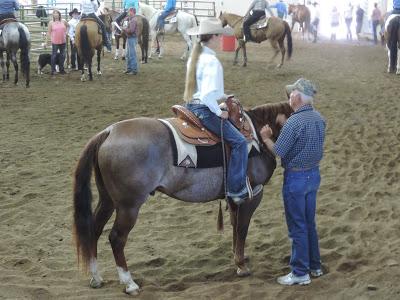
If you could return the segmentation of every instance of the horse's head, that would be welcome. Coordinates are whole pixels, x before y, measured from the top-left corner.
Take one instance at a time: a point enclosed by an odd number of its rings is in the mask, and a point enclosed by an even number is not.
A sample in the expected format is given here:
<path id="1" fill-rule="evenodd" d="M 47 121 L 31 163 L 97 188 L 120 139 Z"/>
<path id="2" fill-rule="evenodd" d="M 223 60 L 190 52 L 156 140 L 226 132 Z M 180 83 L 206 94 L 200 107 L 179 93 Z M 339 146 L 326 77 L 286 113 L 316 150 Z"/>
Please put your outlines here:
<path id="1" fill-rule="evenodd" d="M 227 26 L 228 22 L 227 24 L 226 16 L 226 13 L 222 13 L 222 12 L 221 10 L 219 17 L 219 18 L 221 22 L 223 27 Z"/>
<path id="2" fill-rule="evenodd" d="M 295 9 L 295 5 L 291 4 L 289 4 L 288 7 L 288 13 L 289 15 L 293 13 Z"/>

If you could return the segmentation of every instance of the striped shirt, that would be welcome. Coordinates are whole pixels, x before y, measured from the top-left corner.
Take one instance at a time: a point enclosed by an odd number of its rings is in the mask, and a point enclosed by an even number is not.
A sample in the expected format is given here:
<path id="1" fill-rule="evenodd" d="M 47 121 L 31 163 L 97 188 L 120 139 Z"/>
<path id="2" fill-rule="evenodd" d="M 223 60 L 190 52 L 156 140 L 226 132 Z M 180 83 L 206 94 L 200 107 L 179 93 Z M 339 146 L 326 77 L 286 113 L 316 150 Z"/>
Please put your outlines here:
<path id="1" fill-rule="evenodd" d="M 323 147 L 325 136 L 325 121 L 321 115 L 310 105 L 304 105 L 292 114 L 284 125 L 276 142 L 274 148 L 274 152 L 281 157 L 281 164 L 284 169 L 308 169 L 319 165 L 319 163 L 323 156 Z"/>

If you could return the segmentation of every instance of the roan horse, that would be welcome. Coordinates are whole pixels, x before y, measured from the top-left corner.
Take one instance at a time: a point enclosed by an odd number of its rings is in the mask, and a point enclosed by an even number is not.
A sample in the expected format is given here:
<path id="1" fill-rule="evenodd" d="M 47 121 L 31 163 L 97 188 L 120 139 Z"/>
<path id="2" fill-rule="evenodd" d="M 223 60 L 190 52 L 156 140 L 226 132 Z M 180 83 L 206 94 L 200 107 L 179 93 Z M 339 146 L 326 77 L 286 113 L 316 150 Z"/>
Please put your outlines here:
<path id="1" fill-rule="evenodd" d="M 140 46 L 142 55 L 141 59 L 141 63 L 147 63 L 148 56 L 149 38 L 149 33 L 150 29 L 148 20 L 142 15 L 136 15 L 137 25 L 137 42 Z M 125 59 L 125 53 L 126 41 L 127 37 L 124 32 L 118 34 L 115 30 L 114 34 L 116 45 L 115 54 L 114 59 L 117 60 L 119 56 L 120 44 L 120 39 L 122 39 L 122 44 L 123 50 L 122 55 L 122 59 Z M 120 13 L 114 10 L 109 10 L 109 16 L 112 24 Z"/>
<path id="2" fill-rule="evenodd" d="M 400 15 L 392 15 L 388 17 L 385 23 L 385 31 L 384 35 L 388 52 L 388 67 L 387 72 L 392 73 L 396 72 L 397 75 L 400 75 Z M 397 67 L 395 66 L 397 61 Z"/>
<path id="3" fill-rule="evenodd" d="M 2 31 L 0 35 L 0 62 L 2 69 L 3 81 L 9 80 L 9 72 L 10 60 L 12 61 L 14 66 L 15 72 L 14 84 L 18 84 L 18 70 L 17 53 L 20 48 L 20 57 L 21 69 L 22 73 L 25 78 L 26 82 L 26 87 L 29 87 L 30 81 L 30 60 L 29 56 L 30 46 L 30 35 L 29 31 L 25 25 L 21 23 L 14 21 L 16 22 L 9 22 L 4 25 L 0 29 Z M 4 60 L 3 52 L 6 52 L 6 64 Z"/>
<path id="4" fill-rule="evenodd" d="M 195 16 L 186 12 L 178 11 L 176 15 L 176 22 L 165 24 L 162 38 L 160 38 L 161 33 L 156 32 L 157 19 L 161 11 L 154 8 L 153 7 L 142 2 L 139 2 L 139 12 L 145 16 L 149 21 L 150 26 L 151 44 L 151 49 L 149 57 L 150 59 L 153 52 L 153 48 L 156 40 L 158 38 L 160 50 L 159 57 L 160 59 L 164 53 L 164 34 L 172 34 L 178 32 L 180 32 L 184 39 L 186 43 L 185 49 L 180 59 L 186 59 L 192 47 L 192 43 L 189 35 L 186 33 L 188 29 L 197 26 L 197 20 Z"/>
<path id="5" fill-rule="evenodd" d="M 269 17 L 267 26 L 256 30 L 252 25 L 251 30 L 251 34 L 257 43 L 261 43 L 262 41 L 269 40 L 271 45 L 275 51 L 274 55 L 271 59 L 271 63 L 273 61 L 280 51 L 281 53 L 281 62 L 277 66 L 279 69 L 283 64 L 286 51 L 284 44 L 284 39 L 287 38 L 288 56 L 288 60 L 292 54 L 292 39 L 290 27 L 287 22 L 276 17 Z M 242 49 L 243 53 L 243 62 L 242 66 L 246 66 L 247 64 L 246 42 L 243 41 L 243 17 L 234 14 L 221 12 L 219 17 L 224 27 L 228 25 L 234 29 L 234 34 L 238 42 L 238 46 L 235 52 L 234 64 L 237 64 L 239 51 Z"/>
<path id="6" fill-rule="evenodd" d="M 294 26 L 297 21 L 300 25 L 300 29 L 302 33 L 303 39 L 304 41 L 305 36 L 305 32 L 311 33 L 310 32 L 310 28 L 311 30 L 310 23 L 310 12 L 309 8 L 304 5 L 300 5 L 300 4 L 297 5 L 289 4 L 288 9 L 288 14 L 292 16 L 292 21 L 291 30 L 293 31 Z"/>
<path id="7" fill-rule="evenodd" d="M 115 210 L 116 216 L 109 237 L 116 264 L 120 282 L 126 285 L 125 292 L 131 294 L 137 294 L 140 288 L 133 280 L 127 266 L 124 250 L 129 233 L 136 223 L 140 208 L 151 195 L 158 191 L 185 202 L 202 203 L 224 198 L 223 167 L 203 169 L 174 167 L 172 140 L 167 127 L 157 119 L 147 118 L 135 118 L 113 124 L 93 137 L 86 145 L 80 157 L 75 171 L 74 184 L 74 230 L 78 259 L 86 269 L 89 267 L 92 277 L 89 285 L 94 288 L 100 287 L 103 283 L 97 267 L 97 243 L 105 225 Z M 251 217 L 261 201 L 262 193 L 237 207 L 231 200 L 228 201 L 233 229 L 233 251 L 239 277 L 251 274 L 245 262 L 244 251 L 245 242 Z M 282 115 L 289 116 L 292 111 L 288 103 L 278 103 L 259 106 L 247 111 L 258 135 L 262 127 L 268 123 L 273 129 L 275 139 L 281 130 L 276 119 Z M 252 184 L 266 184 L 272 175 L 276 166 L 275 157 L 262 146 L 261 154 L 249 158 L 248 167 L 248 175 Z M 92 210 L 91 174 L 93 170 L 99 195 L 97 206 L 93 215 Z"/>
<path id="8" fill-rule="evenodd" d="M 99 27 L 97 23 L 94 19 L 90 18 L 82 18 L 76 27 L 76 34 L 75 41 L 79 57 L 81 60 L 81 66 L 87 65 L 89 76 L 89 80 L 93 80 L 92 71 L 92 59 L 96 50 L 97 53 L 97 74 L 101 75 L 100 63 L 101 61 L 101 53 L 103 49 L 103 42 L 102 35 L 99 31 Z M 85 68 L 82 68 L 81 80 L 86 82 Z"/>

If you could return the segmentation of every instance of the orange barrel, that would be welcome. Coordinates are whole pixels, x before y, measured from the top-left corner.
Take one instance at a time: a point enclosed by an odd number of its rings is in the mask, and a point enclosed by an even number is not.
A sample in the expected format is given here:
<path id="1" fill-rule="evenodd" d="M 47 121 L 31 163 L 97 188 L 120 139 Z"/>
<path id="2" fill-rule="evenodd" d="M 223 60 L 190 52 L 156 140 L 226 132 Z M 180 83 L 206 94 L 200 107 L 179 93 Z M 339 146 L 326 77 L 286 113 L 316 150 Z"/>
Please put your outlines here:
<path id="1" fill-rule="evenodd" d="M 235 36 L 227 36 L 223 35 L 222 38 L 222 51 L 226 51 L 230 52 L 235 51 L 235 40 L 236 40 Z"/>

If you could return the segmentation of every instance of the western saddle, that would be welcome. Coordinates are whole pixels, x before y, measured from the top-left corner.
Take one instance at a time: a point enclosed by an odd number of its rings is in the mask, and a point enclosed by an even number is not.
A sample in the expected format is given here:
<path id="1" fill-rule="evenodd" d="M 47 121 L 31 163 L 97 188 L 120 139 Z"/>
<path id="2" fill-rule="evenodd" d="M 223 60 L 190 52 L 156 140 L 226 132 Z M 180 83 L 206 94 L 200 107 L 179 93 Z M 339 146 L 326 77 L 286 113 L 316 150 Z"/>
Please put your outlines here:
<path id="1" fill-rule="evenodd" d="M 179 105 L 174 105 L 171 110 L 176 114 L 176 118 L 171 118 L 167 119 L 175 128 L 183 140 L 190 144 L 201 146 L 212 146 L 221 142 L 221 139 L 203 126 L 198 118 L 190 111 L 186 107 Z M 234 125 L 245 137 L 250 142 L 253 138 L 253 134 L 251 130 L 251 126 L 248 119 L 244 116 L 244 112 L 242 106 L 239 101 L 233 97 L 229 97 L 225 102 L 228 109 L 230 120 Z"/>

